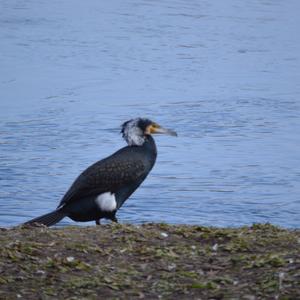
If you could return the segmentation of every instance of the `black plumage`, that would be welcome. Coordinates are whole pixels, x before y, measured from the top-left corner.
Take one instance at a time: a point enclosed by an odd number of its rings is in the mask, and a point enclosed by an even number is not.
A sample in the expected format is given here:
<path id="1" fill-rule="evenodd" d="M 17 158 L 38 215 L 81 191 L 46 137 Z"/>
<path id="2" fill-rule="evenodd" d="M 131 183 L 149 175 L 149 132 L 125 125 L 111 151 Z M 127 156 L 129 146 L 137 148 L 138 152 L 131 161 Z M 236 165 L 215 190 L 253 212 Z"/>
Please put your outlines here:
<path id="1" fill-rule="evenodd" d="M 96 224 L 100 224 L 100 219 L 105 218 L 117 222 L 116 212 L 145 179 L 153 167 L 156 160 L 157 152 L 156 146 L 151 134 L 156 133 L 163 133 L 172 135 L 176 135 L 175 132 L 161 127 L 157 124 L 147 119 L 138 118 L 125 122 L 122 126 L 122 134 L 128 145 L 106 158 L 92 165 L 79 175 L 66 193 L 55 211 L 49 213 L 31 220 L 26 224 L 39 223 L 49 226 L 53 225 L 58 222 L 63 218 L 67 216 L 75 221 L 90 221 L 95 220 Z"/>

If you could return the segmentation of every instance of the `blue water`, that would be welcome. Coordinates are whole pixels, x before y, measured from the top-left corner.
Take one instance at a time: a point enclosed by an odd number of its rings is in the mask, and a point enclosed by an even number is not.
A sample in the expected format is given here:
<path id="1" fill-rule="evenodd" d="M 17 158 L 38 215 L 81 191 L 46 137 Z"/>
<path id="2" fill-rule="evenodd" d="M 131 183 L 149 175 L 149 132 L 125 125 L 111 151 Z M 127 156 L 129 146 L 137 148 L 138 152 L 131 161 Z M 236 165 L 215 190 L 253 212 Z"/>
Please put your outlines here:
<path id="1" fill-rule="evenodd" d="M 74 179 L 90 164 L 112 153 L 124 145 L 119 132 L 120 124 L 133 117 L 144 116 L 178 132 L 178 138 L 160 136 L 156 138 L 159 153 L 157 162 L 149 177 L 118 213 L 119 221 L 126 223 L 161 222 L 225 226 L 237 226 L 260 222 L 269 222 L 287 227 L 300 227 L 300 107 L 300 2 L 296 0 L 278 1 L 268 0 L 240 1 L 236 0 L 220 1 L 198 0 L 84 1 L 75 0 L 31 1 L 1 0 L 0 8 L 0 226 L 12 226 L 54 209 Z M 71 220 L 65 219 L 59 225 L 74 224 Z"/>

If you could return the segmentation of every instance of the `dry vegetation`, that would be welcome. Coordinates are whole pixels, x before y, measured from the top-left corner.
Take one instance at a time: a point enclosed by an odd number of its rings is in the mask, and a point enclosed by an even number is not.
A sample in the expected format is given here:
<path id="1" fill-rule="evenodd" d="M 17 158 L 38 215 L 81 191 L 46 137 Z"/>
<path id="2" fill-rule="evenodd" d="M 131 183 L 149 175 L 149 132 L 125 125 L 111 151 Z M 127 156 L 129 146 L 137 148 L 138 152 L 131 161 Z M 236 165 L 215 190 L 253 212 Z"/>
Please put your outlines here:
<path id="1" fill-rule="evenodd" d="M 225 229 L 195 226 L 177 226 L 162 224 L 147 224 L 139 226 L 114 224 L 105 226 L 56 228 L 34 227 L 20 227 L 9 229 L 0 229 L 0 299 L 144 299 L 243 299 L 247 300 L 262 299 L 300 299 L 300 230 L 285 230 L 268 224 L 234 229 Z"/>

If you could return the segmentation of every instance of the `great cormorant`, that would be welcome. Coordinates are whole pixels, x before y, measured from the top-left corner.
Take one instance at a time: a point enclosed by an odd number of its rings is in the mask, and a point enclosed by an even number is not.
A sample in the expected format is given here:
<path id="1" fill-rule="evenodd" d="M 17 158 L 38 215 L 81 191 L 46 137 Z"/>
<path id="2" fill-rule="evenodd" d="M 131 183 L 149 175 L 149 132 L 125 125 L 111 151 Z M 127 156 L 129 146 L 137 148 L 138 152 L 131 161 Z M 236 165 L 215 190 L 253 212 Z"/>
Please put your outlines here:
<path id="1" fill-rule="evenodd" d="M 125 122 L 122 126 L 121 132 L 128 145 L 108 157 L 93 164 L 80 174 L 71 186 L 62 199 L 56 210 L 26 222 L 25 224 L 39 223 L 48 226 L 54 225 L 66 216 L 75 221 L 95 221 L 98 226 L 100 223 L 100 219 L 105 218 L 117 223 L 116 212 L 145 179 L 153 167 L 156 160 L 157 152 L 156 146 L 151 134 L 166 134 L 176 136 L 176 132 L 162 127 L 156 123 L 144 118 L 137 118 Z"/>

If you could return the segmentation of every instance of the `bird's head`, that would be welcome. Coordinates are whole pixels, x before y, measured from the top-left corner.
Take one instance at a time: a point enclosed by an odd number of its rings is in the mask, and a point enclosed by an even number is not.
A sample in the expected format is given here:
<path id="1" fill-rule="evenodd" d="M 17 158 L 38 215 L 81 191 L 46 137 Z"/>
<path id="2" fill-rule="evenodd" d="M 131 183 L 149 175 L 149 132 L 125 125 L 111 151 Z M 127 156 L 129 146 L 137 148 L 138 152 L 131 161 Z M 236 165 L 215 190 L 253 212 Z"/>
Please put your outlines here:
<path id="1" fill-rule="evenodd" d="M 146 137 L 152 134 L 165 134 L 173 136 L 177 136 L 177 133 L 175 131 L 161 127 L 160 125 L 148 119 L 144 118 L 135 118 L 137 119 L 132 119 L 122 124 L 122 127 L 121 132 L 123 137 L 130 146 L 132 145 L 136 145 L 138 146 L 142 145 L 145 141 Z"/>

